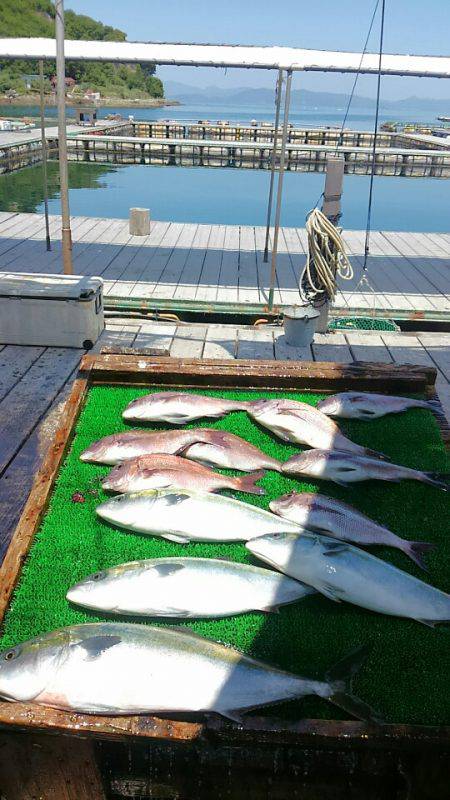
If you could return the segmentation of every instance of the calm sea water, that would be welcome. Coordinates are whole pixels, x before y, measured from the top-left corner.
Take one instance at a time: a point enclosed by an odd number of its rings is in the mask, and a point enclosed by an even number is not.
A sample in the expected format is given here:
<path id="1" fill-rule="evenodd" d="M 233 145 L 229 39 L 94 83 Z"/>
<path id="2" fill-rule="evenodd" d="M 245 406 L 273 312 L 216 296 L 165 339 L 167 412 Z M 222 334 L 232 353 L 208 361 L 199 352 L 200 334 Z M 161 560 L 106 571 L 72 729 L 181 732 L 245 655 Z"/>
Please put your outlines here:
<path id="1" fill-rule="evenodd" d="M 269 175 L 266 171 L 230 169 L 144 166 L 139 165 L 121 166 L 70 163 L 70 213 L 77 215 L 127 218 L 130 206 L 149 207 L 153 218 L 181 222 L 237 224 L 265 224 Z M 375 177 L 372 227 L 376 229 L 444 232 L 449 230 L 450 184 L 448 180 L 379 177 Z M 43 212 L 42 169 L 38 166 L 0 177 L 0 210 Z M 282 223 L 287 226 L 303 226 L 306 214 L 316 203 L 323 189 L 324 176 L 316 173 L 287 173 L 285 177 Z M 132 112 L 138 118 L 205 119 L 226 119 L 245 122 L 253 118 L 264 120 L 273 118 L 272 109 L 252 109 L 248 111 L 240 107 L 200 107 L 181 106 L 161 109 L 116 109 L 125 116 Z M 347 175 L 344 180 L 342 224 L 347 228 L 360 229 L 367 223 L 368 177 Z M 338 125 L 342 119 L 342 110 L 292 112 L 292 122 L 305 125 Z M 57 164 L 50 164 L 50 212 L 60 212 Z M 348 118 L 348 128 L 369 129 L 373 124 L 372 114 L 357 113 Z M 7 111 L 20 111 L 20 116 L 32 113 L 36 109 L 8 107 Z M 419 114 L 411 112 L 409 119 L 419 120 Z M 113 113 L 115 109 L 107 108 L 102 113 Z"/>

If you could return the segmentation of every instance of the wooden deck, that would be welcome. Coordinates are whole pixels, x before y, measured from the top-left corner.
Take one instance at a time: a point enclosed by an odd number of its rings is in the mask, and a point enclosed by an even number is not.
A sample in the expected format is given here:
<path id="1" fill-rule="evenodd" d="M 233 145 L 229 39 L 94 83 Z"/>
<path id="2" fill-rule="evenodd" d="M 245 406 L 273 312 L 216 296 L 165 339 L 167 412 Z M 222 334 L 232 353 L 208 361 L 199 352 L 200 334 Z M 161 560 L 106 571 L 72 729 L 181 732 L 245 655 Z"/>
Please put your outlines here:
<path id="1" fill-rule="evenodd" d="M 84 217 L 74 217 L 72 221 L 74 269 L 77 274 L 101 275 L 105 282 L 105 294 L 110 297 L 170 301 L 177 300 L 236 303 L 243 304 L 267 303 L 270 265 L 263 262 L 264 227 L 196 224 L 154 221 L 149 236 L 135 237 L 128 235 L 128 220 Z M 450 319 L 450 234 L 375 231 L 372 236 L 368 272 L 370 287 L 359 286 L 364 248 L 364 233 L 360 231 L 345 231 L 344 238 L 355 272 L 354 280 L 341 283 L 335 306 L 339 311 L 354 310 L 369 313 L 380 311 L 402 318 L 425 316 Z M 61 270 L 60 243 L 60 217 L 51 217 L 52 252 L 48 253 L 45 248 L 44 215 L 1 212 L 0 217 L 0 270 L 55 273 Z M 280 237 L 275 304 L 284 305 L 299 301 L 298 280 L 305 261 L 306 237 L 304 228 L 283 228 Z"/>
<path id="2" fill-rule="evenodd" d="M 423 333 L 418 335 L 358 333 L 316 335 L 312 348 L 296 348 L 286 345 L 282 328 L 275 327 L 255 328 L 246 326 L 184 325 L 117 318 L 108 321 L 106 330 L 97 346 L 128 347 L 139 350 L 151 347 L 161 348 L 161 353 L 181 357 L 309 360 L 347 362 L 363 360 L 431 365 L 438 369 L 437 387 L 442 404 L 450 420 L 450 334 Z M 0 348 L 0 428 L 2 432 L 0 443 L 0 563 L 29 492 L 34 474 L 46 451 L 60 416 L 82 353 L 76 349 L 6 346 Z"/>

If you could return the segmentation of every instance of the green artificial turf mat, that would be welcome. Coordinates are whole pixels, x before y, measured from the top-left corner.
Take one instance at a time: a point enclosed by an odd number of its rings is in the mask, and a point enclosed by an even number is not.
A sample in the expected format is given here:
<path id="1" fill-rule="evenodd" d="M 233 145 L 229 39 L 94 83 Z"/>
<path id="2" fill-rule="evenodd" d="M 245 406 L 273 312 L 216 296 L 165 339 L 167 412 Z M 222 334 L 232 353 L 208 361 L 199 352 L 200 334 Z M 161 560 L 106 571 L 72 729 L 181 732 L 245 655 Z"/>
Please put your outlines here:
<path id="1" fill-rule="evenodd" d="M 182 624 L 193 630 L 304 676 L 321 679 L 332 664 L 360 645 L 369 645 L 369 656 L 354 681 L 354 691 L 390 721 L 399 723 L 450 724 L 450 694 L 447 687 L 450 670 L 450 628 L 431 629 L 416 622 L 379 615 L 344 603 L 338 604 L 318 595 L 281 609 L 279 614 L 252 613 L 220 620 L 201 620 Z M 103 620 L 103 615 L 69 605 L 64 596 L 68 588 L 88 574 L 120 563 L 142 558 L 189 555 L 251 561 L 252 557 L 242 544 L 219 545 L 198 543 L 181 546 L 156 537 L 127 534 L 97 519 L 94 508 L 106 498 L 97 479 L 107 474 L 110 468 L 80 462 L 79 455 L 92 441 L 106 435 L 135 427 L 122 421 L 121 412 L 131 400 L 149 392 L 146 388 L 93 386 L 79 418 L 73 443 L 59 474 L 47 513 L 34 541 L 6 617 L 1 645 L 8 647 L 39 634 L 66 625 Z M 350 503 L 405 538 L 436 542 L 436 550 L 427 556 L 429 574 L 418 569 L 404 554 L 390 548 L 372 548 L 372 552 L 446 591 L 450 585 L 450 531 L 448 521 L 448 494 L 416 482 L 363 482 L 348 490 L 330 482 L 308 483 L 270 471 L 261 481 L 268 493 L 263 497 L 234 493 L 240 499 L 267 508 L 270 500 L 293 489 L 323 492 Z M 340 421 L 341 428 L 352 440 L 388 454 L 394 462 L 435 472 L 446 471 L 446 455 L 435 419 L 429 411 L 416 409 L 372 421 Z M 280 442 L 267 430 L 261 428 L 241 411 L 217 421 L 205 420 L 191 424 L 230 430 L 255 444 L 271 456 L 284 460 L 300 449 Z M 317 698 L 306 698 L 277 709 L 277 715 L 292 717 L 346 718 L 344 712 Z M 289 397 L 315 404 L 324 396 L 307 392 L 212 391 L 208 394 L 229 398 Z M 85 503 L 74 503 L 71 498 L 74 492 L 84 493 Z M 172 427 L 167 425 L 150 425 L 149 429 Z"/>

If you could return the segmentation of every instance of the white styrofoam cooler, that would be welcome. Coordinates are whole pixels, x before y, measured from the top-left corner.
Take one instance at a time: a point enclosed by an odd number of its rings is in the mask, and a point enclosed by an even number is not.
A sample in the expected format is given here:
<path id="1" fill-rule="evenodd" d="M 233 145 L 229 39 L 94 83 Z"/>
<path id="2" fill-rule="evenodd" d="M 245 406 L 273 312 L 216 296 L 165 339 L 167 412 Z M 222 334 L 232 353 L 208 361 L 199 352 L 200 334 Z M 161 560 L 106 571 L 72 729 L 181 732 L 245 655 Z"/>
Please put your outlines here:
<path id="1" fill-rule="evenodd" d="M 96 341 L 104 328 L 103 299 L 103 280 L 97 277 L 0 272 L 0 344 L 33 345 L 71 347 L 90 349 Z"/>

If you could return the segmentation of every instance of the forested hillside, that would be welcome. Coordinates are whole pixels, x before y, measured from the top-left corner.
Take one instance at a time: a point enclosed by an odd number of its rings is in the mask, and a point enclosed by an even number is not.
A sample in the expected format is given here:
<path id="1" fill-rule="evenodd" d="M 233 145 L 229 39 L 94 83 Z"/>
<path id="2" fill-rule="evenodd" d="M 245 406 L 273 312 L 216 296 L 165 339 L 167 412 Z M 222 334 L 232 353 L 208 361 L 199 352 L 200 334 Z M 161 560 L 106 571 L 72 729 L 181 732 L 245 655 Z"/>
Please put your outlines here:
<path id="1" fill-rule="evenodd" d="M 83 95 L 84 89 L 89 88 L 100 91 L 103 96 L 112 96 L 120 98 L 151 97 L 160 98 L 164 97 L 163 86 L 160 80 L 154 76 L 154 67 L 147 65 L 119 65 L 98 62 L 78 63 L 67 62 L 65 75 L 74 79 L 77 85 L 73 93 Z M 55 11 L 53 3 L 48 0 L 0 0 L 0 37 L 55 37 L 54 24 Z M 67 9 L 65 14 L 66 38 L 108 41 L 123 41 L 127 38 L 124 32 L 84 15 L 77 14 Z M 24 76 L 37 74 L 37 63 L 25 61 L 0 62 L 0 94 L 12 89 L 21 94 L 27 91 Z M 48 61 L 45 65 L 46 74 L 49 79 L 55 73 L 55 64 Z"/>

